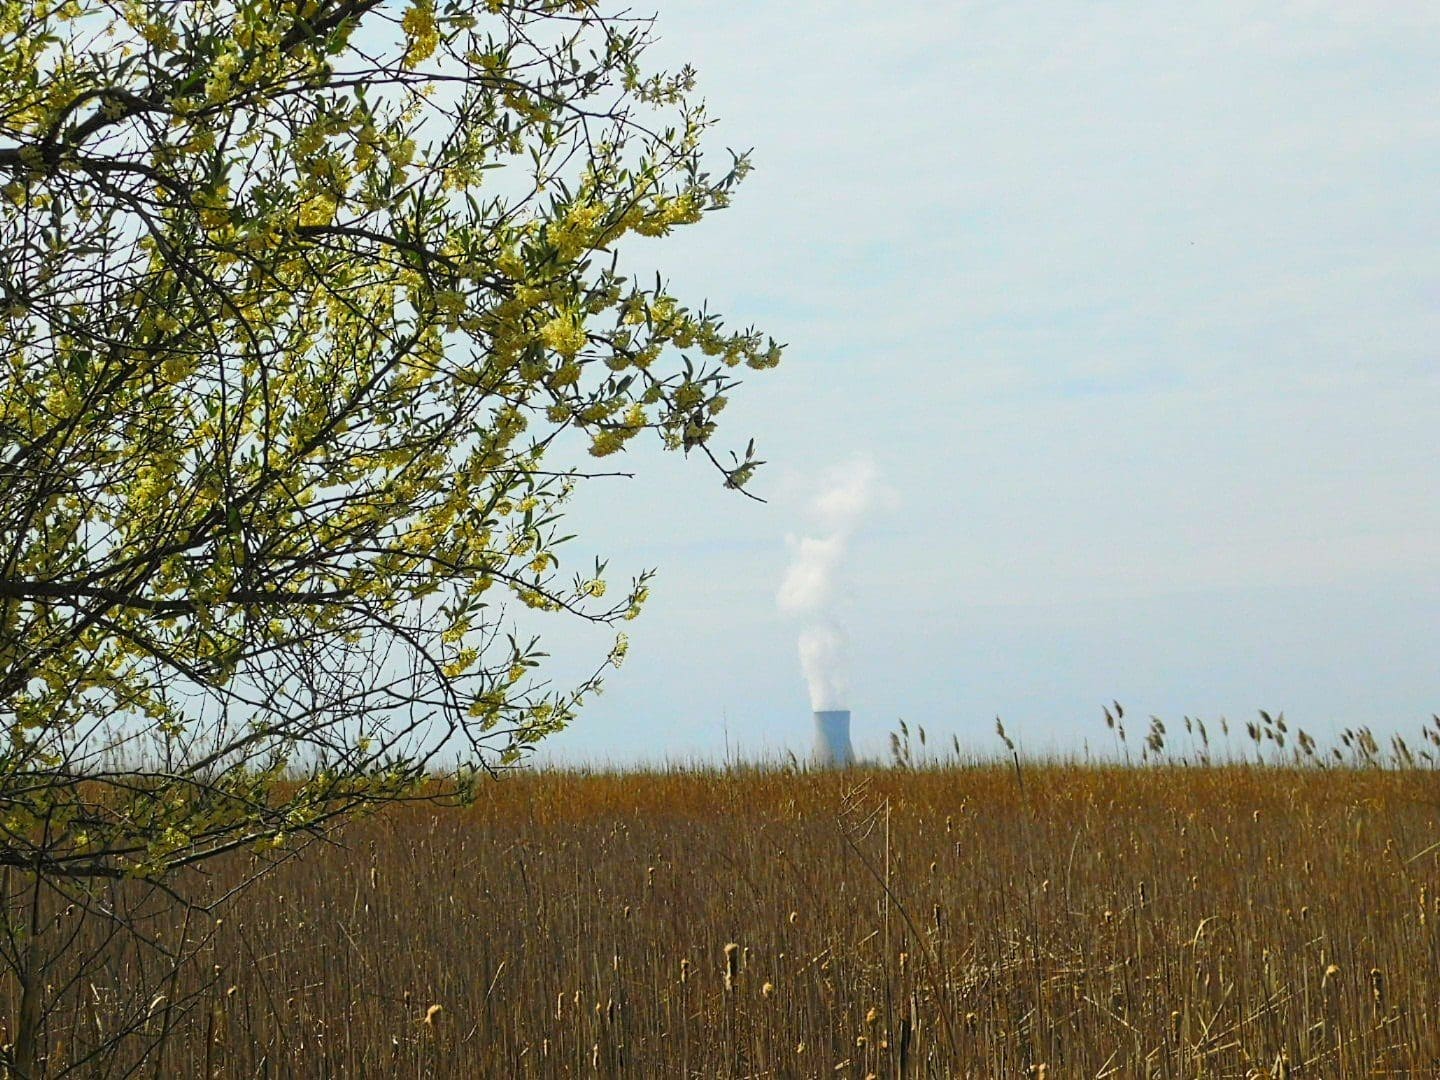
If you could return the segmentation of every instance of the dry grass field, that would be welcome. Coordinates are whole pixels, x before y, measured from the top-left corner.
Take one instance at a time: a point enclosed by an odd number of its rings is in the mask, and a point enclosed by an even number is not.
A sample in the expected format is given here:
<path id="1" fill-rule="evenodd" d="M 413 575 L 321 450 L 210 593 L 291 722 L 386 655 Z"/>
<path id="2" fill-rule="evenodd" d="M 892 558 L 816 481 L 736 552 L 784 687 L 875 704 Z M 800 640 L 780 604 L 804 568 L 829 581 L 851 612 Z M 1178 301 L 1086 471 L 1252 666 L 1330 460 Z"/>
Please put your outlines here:
<path id="1" fill-rule="evenodd" d="M 741 770 L 611 774 L 519 773 L 494 783 L 473 809 L 399 808 L 352 825 L 336 845 L 312 845 L 233 900 L 200 957 L 155 1011 L 169 1033 L 154 1076 L 275 1077 L 824 1077 L 1344 1077 L 1440 1075 L 1440 780 L 1428 769 L 1209 766 L 1116 767 L 1014 763 L 819 773 Z M 93 1023 L 104 986 L 76 987 L 73 1008 L 52 1017 L 47 1046 L 56 1072 Z M 109 976 L 128 977 L 118 953 Z"/>

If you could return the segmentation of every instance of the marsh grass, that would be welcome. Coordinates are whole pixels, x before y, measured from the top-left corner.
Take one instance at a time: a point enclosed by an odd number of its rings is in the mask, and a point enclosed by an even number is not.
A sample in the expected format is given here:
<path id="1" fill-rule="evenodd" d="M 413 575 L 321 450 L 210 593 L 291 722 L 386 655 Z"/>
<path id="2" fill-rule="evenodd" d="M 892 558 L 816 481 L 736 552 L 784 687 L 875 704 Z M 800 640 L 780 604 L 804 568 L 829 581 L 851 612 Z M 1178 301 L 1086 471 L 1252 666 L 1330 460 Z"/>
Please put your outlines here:
<path id="1" fill-rule="evenodd" d="M 239 896 L 175 988 L 156 1075 L 233 1077 L 434 1076 L 1013 1076 L 1084 1077 L 1427 1076 L 1440 1072 L 1439 785 L 1429 770 L 1215 766 L 1114 767 L 1007 763 L 821 773 L 734 769 L 611 773 L 517 773 L 487 787 L 482 803 L 466 810 L 399 808 L 352 825 L 336 845 L 313 845 Z M 58 1066 L 127 973 L 121 954 L 46 1029 L 51 1064 Z M 250 869 L 241 858 L 204 886 L 218 892 Z"/>

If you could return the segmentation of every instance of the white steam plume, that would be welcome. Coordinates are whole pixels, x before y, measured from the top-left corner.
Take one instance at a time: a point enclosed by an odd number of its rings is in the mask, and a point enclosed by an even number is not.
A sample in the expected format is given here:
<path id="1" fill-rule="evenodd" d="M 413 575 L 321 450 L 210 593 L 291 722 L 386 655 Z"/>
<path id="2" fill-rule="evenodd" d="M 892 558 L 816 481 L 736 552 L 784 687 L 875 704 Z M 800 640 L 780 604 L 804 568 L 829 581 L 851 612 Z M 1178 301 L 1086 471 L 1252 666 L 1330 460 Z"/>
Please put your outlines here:
<path id="1" fill-rule="evenodd" d="M 846 637 L 835 615 L 836 586 L 848 544 L 862 520 L 877 502 L 879 471 L 867 455 L 828 475 L 811 505 L 823 528 L 822 534 L 791 539 L 792 559 L 778 591 L 777 602 L 782 611 L 803 620 L 799 640 L 800 659 L 809 691 L 812 710 L 844 708 L 847 704 Z"/>
<path id="2" fill-rule="evenodd" d="M 848 706 L 848 642 L 842 630 L 834 622 L 807 626 L 799 634 L 799 651 L 802 668 L 807 684 L 812 710 L 842 709 Z"/>

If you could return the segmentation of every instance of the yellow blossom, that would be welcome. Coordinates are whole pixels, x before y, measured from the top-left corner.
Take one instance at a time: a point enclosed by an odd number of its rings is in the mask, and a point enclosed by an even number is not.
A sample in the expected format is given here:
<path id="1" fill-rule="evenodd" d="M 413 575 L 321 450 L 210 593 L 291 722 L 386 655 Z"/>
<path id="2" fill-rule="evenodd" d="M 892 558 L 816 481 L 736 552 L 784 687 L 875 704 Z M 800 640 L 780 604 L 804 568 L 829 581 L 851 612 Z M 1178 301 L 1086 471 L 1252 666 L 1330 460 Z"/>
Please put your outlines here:
<path id="1" fill-rule="evenodd" d="M 418 64 L 432 56 L 439 44 L 439 33 L 436 21 L 434 0 L 412 0 L 411 6 L 402 18 L 402 27 L 407 37 L 408 45 L 405 60 L 410 65 Z"/>
<path id="2" fill-rule="evenodd" d="M 540 329 L 540 337 L 546 346 L 567 359 L 572 358 L 585 346 L 587 339 L 584 329 L 572 315 L 561 315 L 550 320 Z"/>

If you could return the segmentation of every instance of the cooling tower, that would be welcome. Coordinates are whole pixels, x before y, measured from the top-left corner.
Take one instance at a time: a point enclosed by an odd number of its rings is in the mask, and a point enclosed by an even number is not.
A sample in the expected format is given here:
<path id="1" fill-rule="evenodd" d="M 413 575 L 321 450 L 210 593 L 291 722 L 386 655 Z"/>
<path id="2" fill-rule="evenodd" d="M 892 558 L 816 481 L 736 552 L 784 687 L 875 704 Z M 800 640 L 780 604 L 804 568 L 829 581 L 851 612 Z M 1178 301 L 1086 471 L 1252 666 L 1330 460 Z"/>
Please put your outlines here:
<path id="1" fill-rule="evenodd" d="M 849 710 L 817 710 L 813 713 L 815 729 L 814 763 L 820 768 L 847 767 L 854 764 L 854 756 L 850 736 L 850 725 L 851 715 Z"/>

